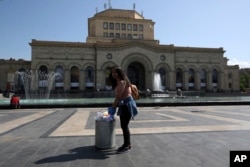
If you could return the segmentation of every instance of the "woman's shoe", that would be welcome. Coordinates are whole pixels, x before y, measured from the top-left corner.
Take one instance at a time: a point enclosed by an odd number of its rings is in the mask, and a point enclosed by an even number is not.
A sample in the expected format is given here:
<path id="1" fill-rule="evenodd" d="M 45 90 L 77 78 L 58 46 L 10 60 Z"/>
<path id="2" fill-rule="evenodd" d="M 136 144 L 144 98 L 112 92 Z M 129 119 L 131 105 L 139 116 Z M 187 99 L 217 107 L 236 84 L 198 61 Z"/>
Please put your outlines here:
<path id="1" fill-rule="evenodd" d="M 117 151 L 117 152 L 122 153 L 123 153 L 127 152 L 131 150 L 131 145 L 126 146 L 124 145 L 120 147 L 119 147 Z"/>

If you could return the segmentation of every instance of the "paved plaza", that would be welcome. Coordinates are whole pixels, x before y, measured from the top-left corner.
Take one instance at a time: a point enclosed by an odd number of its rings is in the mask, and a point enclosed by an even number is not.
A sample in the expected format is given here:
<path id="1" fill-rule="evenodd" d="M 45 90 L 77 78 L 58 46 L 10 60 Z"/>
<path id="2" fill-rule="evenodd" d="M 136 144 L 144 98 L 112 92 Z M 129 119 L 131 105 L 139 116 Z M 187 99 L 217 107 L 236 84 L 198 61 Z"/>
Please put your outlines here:
<path id="1" fill-rule="evenodd" d="M 196 106 L 174 107 L 139 107 L 140 114 L 135 119 L 130 122 L 132 149 L 129 153 L 117 154 L 115 149 L 105 150 L 99 150 L 95 148 L 95 117 L 98 111 L 105 111 L 107 108 L 74 108 L 18 109 L 14 110 L 8 109 L 4 109 L 0 110 L 0 167 L 30 167 L 37 166 L 70 167 L 123 167 L 127 166 L 132 167 L 229 167 L 229 156 L 230 150 L 250 150 L 250 113 L 248 105 L 235 105 L 231 106 Z M 119 118 L 116 118 L 116 146 L 118 147 L 122 144 L 123 140 L 121 133 Z"/>

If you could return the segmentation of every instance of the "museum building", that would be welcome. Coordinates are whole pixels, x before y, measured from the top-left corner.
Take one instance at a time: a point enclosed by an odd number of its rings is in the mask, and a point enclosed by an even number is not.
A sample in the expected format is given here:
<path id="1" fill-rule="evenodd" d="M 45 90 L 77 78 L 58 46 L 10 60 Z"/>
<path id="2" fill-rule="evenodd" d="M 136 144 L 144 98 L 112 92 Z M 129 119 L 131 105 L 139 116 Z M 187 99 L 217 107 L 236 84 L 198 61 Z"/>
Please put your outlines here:
<path id="1" fill-rule="evenodd" d="M 108 78 L 113 66 L 121 66 L 126 72 L 131 82 L 136 85 L 140 91 L 152 90 L 169 91 L 175 91 L 178 89 L 185 91 L 204 91 L 208 92 L 217 91 L 239 91 L 239 65 L 227 65 L 228 60 L 224 55 L 225 51 L 222 47 L 216 48 L 186 47 L 160 44 L 159 40 L 154 39 L 154 28 L 155 22 L 150 19 L 146 19 L 143 15 L 134 10 L 112 9 L 105 9 L 104 11 L 98 12 L 92 17 L 88 19 L 88 34 L 86 42 L 43 41 L 34 39 L 30 42 L 31 50 L 31 61 L 14 61 L 0 60 L 1 65 L 0 69 L 3 79 L 0 84 L 0 89 L 5 90 L 7 86 L 10 91 L 16 91 L 18 86 L 15 86 L 15 71 L 38 71 L 36 80 L 34 78 L 30 88 L 35 91 L 48 87 L 48 80 L 44 79 L 44 75 L 52 72 L 56 73 L 54 82 L 52 88 L 55 91 L 77 92 L 92 91 L 109 91 L 111 88 Z M 155 87 L 156 78 L 160 83 L 160 87 Z"/>

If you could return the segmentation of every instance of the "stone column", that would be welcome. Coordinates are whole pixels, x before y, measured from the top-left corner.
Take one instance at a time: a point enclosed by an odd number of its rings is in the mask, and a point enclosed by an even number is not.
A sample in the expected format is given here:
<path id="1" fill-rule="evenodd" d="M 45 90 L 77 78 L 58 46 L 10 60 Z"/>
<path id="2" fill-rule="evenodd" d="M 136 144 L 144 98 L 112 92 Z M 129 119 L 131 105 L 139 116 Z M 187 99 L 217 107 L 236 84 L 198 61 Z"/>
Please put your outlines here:
<path id="1" fill-rule="evenodd" d="M 175 71 L 171 71 L 170 70 L 168 79 L 169 85 L 169 90 L 171 91 L 176 90 L 176 75 Z"/>
<path id="2" fill-rule="evenodd" d="M 84 70 L 80 70 L 80 74 L 79 78 L 80 76 L 79 81 L 79 87 L 80 91 L 85 90 L 85 71 Z"/>
<path id="3" fill-rule="evenodd" d="M 213 90 L 212 87 L 212 73 L 213 72 L 209 71 L 207 73 L 207 87 L 208 91 L 212 91 Z"/>
<path id="4" fill-rule="evenodd" d="M 197 71 L 195 77 L 195 90 L 201 90 L 200 79 L 200 71 Z"/>
<path id="5" fill-rule="evenodd" d="M 98 69 L 97 68 L 96 75 L 96 80 L 95 85 L 96 83 L 95 88 L 97 89 L 95 90 L 104 88 L 105 85 L 106 87 L 105 80 L 105 75 L 103 71 L 104 70 Z"/>
<path id="6" fill-rule="evenodd" d="M 227 88 L 225 86 L 225 78 L 224 80 L 225 76 L 224 78 L 224 72 L 221 72 L 218 77 L 218 88 L 221 92 L 223 89 L 223 88 Z"/>
<path id="7" fill-rule="evenodd" d="M 184 91 L 188 90 L 188 71 L 184 71 L 183 74 L 184 75 L 183 78 L 184 79 L 183 82 L 183 89 Z"/>
<path id="8" fill-rule="evenodd" d="M 71 84 L 70 77 L 70 70 L 66 69 L 65 68 L 65 72 L 64 85 L 64 89 L 65 91 L 69 91 L 70 89 L 70 82 Z"/>

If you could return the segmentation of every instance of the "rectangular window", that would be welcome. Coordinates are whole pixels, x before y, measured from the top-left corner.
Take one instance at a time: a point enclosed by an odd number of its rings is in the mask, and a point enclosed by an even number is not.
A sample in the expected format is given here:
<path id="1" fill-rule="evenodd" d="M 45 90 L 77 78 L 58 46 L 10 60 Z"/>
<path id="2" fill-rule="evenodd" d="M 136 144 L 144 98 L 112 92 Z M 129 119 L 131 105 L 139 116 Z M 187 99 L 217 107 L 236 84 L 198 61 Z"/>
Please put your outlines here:
<path id="1" fill-rule="evenodd" d="M 139 24 L 139 31 L 143 31 L 143 25 L 141 24 Z"/>
<path id="2" fill-rule="evenodd" d="M 115 39 L 116 38 L 118 38 L 119 40 L 120 36 L 120 33 L 116 33 Z"/>
<path id="3" fill-rule="evenodd" d="M 110 38 L 114 38 L 114 33 L 110 33 Z"/>
<path id="4" fill-rule="evenodd" d="M 132 25 L 130 24 L 127 25 L 127 30 L 130 31 L 132 30 Z"/>
<path id="5" fill-rule="evenodd" d="M 109 23 L 105 22 L 103 24 L 103 29 L 108 29 L 108 24 Z"/>
<path id="6" fill-rule="evenodd" d="M 124 23 L 122 23 L 122 30 L 126 30 L 126 24 Z"/>
<path id="7" fill-rule="evenodd" d="M 109 23 L 109 29 L 113 30 L 114 28 L 114 23 Z"/>
<path id="8" fill-rule="evenodd" d="M 130 34 L 128 34 L 127 37 L 128 39 L 132 39 L 132 35 Z"/>
<path id="9" fill-rule="evenodd" d="M 116 23 L 115 26 L 116 24 L 116 30 L 120 30 L 120 23 Z"/>
<path id="10" fill-rule="evenodd" d="M 124 33 L 122 33 L 122 39 L 126 39 L 126 34 Z"/>
<path id="11" fill-rule="evenodd" d="M 133 31 L 138 31 L 138 25 L 137 24 L 133 24 Z"/>

